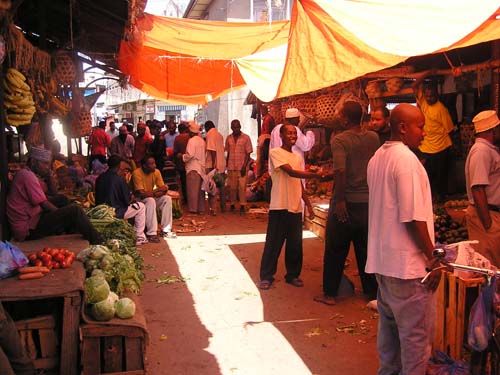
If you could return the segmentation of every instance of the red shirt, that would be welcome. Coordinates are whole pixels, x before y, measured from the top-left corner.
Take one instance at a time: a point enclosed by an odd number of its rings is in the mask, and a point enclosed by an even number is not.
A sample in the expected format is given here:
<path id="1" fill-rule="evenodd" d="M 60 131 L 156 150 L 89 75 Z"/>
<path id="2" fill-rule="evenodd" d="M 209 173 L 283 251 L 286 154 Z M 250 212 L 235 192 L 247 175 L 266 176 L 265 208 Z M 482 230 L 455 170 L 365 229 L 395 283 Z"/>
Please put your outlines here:
<path id="1" fill-rule="evenodd" d="M 152 139 L 148 138 L 147 138 L 145 134 L 144 136 L 135 138 L 135 143 L 133 155 L 133 160 L 135 161 L 136 165 L 140 165 L 143 157 L 144 157 L 147 151 L 148 147 L 152 142 Z"/>
<path id="2" fill-rule="evenodd" d="M 270 134 L 275 125 L 275 121 L 273 117 L 268 113 L 262 119 L 262 134 Z"/>
<path id="3" fill-rule="evenodd" d="M 89 139 L 89 143 L 92 147 L 91 151 L 91 155 L 99 155 L 106 156 L 106 149 L 110 144 L 110 137 L 106 133 L 104 129 L 98 127 L 93 130 L 91 135 Z"/>

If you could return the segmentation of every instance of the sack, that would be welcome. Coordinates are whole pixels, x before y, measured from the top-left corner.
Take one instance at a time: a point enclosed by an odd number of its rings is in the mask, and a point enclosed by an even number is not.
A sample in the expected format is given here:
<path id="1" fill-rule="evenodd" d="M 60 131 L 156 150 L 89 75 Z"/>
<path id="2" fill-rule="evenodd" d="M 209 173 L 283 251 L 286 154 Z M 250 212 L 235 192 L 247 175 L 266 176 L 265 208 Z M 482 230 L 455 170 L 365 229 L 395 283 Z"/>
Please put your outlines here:
<path id="1" fill-rule="evenodd" d="M 483 286 L 480 294 L 474 303 L 470 311 L 468 333 L 468 345 L 474 350 L 480 352 L 487 348 L 493 332 L 495 317 L 494 304 L 497 298 L 496 293 L 496 277 L 492 277 L 489 285 Z"/>
<path id="2" fill-rule="evenodd" d="M 454 360 L 444 353 L 436 349 L 435 357 L 430 359 L 426 371 L 426 375 L 470 375 L 470 370 L 469 365 L 465 362 L 460 360 L 456 361 Z"/>
<path id="3" fill-rule="evenodd" d="M 0 279 L 10 277 L 15 273 L 18 268 L 23 267 L 29 263 L 28 258 L 24 255 L 20 249 L 8 242 L 0 242 Z"/>

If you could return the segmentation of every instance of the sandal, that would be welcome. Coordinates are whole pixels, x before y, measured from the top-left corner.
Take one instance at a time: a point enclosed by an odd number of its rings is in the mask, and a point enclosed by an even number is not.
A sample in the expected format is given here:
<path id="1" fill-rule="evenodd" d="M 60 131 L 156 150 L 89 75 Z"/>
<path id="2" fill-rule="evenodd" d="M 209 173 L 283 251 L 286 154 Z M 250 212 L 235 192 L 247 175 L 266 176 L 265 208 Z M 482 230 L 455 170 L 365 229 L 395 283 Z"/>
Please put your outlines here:
<path id="1" fill-rule="evenodd" d="M 158 243 L 160 242 L 160 238 L 156 235 L 149 235 L 151 236 L 147 236 L 148 241 L 152 243 Z"/>
<path id="2" fill-rule="evenodd" d="M 286 283 L 290 284 L 296 287 L 302 287 L 304 286 L 304 282 L 299 278 L 294 278 L 290 280 L 286 280 Z"/>
<path id="3" fill-rule="evenodd" d="M 263 280 L 261 281 L 260 282 L 258 286 L 260 290 L 266 290 L 270 289 L 272 283 L 268 280 Z"/>

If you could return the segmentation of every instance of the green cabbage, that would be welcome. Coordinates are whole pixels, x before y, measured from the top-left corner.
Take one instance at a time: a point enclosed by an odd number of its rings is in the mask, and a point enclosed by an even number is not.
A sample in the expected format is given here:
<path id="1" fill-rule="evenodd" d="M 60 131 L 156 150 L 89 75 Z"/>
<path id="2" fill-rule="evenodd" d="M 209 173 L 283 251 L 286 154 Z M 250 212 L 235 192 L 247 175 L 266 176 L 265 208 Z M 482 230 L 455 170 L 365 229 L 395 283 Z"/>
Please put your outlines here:
<path id="1" fill-rule="evenodd" d="M 105 300 L 109 296 L 110 288 L 106 280 L 99 276 L 93 276 L 85 280 L 85 287 L 87 299 L 88 303 L 96 303 Z"/>
<path id="2" fill-rule="evenodd" d="M 92 273 L 91 274 L 92 278 L 94 276 L 104 278 L 105 280 L 105 274 L 102 270 L 98 269 L 93 269 Z"/>
<path id="3" fill-rule="evenodd" d="M 108 298 L 106 299 L 112 301 L 113 305 L 119 300 L 119 296 L 115 293 L 111 291 L 109 294 Z"/>
<path id="4" fill-rule="evenodd" d="M 135 315 L 135 311 L 136 307 L 134 301 L 129 298 L 124 297 L 118 300 L 115 305 L 115 310 L 116 316 L 122 319 L 126 319 L 131 318 Z"/>
<path id="5" fill-rule="evenodd" d="M 109 250 L 106 246 L 100 245 L 91 245 L 90 248 L 88 255 L 91 259 L 99 259 L 103 258 L 106 254 L 109 254 Z"/>
<path id="6" fill-rule="evenodd" d="M 92 315 L 96 320 L 101 321 L 109 321 L 114 317 L 115 313 L 115 304 L 111 295 L 108 298 L 92 305 L 91 311 Z"/>

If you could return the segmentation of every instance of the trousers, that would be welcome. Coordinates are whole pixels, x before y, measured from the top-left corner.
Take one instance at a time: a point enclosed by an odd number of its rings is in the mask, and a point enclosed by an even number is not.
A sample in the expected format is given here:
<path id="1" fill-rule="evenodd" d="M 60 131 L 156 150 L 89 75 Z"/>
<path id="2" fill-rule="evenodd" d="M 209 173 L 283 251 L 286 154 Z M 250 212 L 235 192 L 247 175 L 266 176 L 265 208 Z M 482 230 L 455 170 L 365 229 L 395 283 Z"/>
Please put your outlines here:
<path id="1" fill-rule="evenodd" d="M 186 182 L 187 180 L 187 194 L 188 208 L 191 213 L 203 213 L 205 210 L 205 192 L 201 190 L 202 184 L 202 177 L 195 171 L 191 171 L 187 173 Z"/>
<path id="2" fill-rule="evenodd" d="M 425 375 L 427 364 L 431 354 L 431 348 L 434 337 L 436 317 L 436 303 L 435 296 L 417 279 L 406 280 L 375 274 L 379 285 L 377 299 L 379 318 L 377 341 L 379 360 L 379 366 L 378 375 Z"/>
<path id="3" fill-rule="evenodd" d="M 368 220 L 368 203 L 355 203 L 347 202 L 347 209 L 349 217 L 347 222 L 340 222 L 334 213 L 334 201 L 332 200 L 330 204 L 326 227 L 325 244 L 325 249 L 323 263 L 323 291 L 325 295 L 334 297 L 337 296 L 351 242 L 353 242 L 358 270 L 362 285 L 363 292 L 373 299 L 376 297 L 377 289 L 377 283 L 374 275 L 368 274 L 365 271 L 367 256 Z"/>
<path id="4" fill-rule="evenodd" d="M 246 195 L 246 191 L 247 175 L 241 177 L 241 172 L 239 171 L 230 170 L 228 173 L 228 183 L 230 200 L 230 204 L 233 205 L 237 202 L 239 197 L 239 203 L 243 206 L 247 204 Z"/>
<path id="5" fill-rule="evenodd" d="M 28 239 L 36 239 L 51 235 L 58 235 L 64 233 L 80 233 L 91 244 L 99 244 L 103 242 L 101 235 L 95 230 L 87 216 L 81 208 L 74 204 L 69 205 L 50 212 L 43 212 L 35 229 L 31 230 Z"/>
<path id="6" fill-rule="evenodd" d="M 479 243 L 473 245 L 474 249 L 490 260 L 495 267 L 500 267 L 500 213 L 490 210 L 489 213 L 492 220 L 492 226 L 487 230 L 483 227 L 482 223 L 477 213 L 477 209 L 473 206 L 469 205 L 466 211 L 466 219 L 469 238 L 471 240 L 478 240 Z"/>
<path id="7" fill-rule="evenodd" d="M 274 276 L 277 270 L 277 265 L 283 244 L 286 240 L 285 253 L 285 262 L 286 272 L 285 279 L 289 281 L 300 276 L 303 259 L 302 234 L 302 213 L 292 213 L 285 210 L 270 210 L 267 230 L 265 244 L 260 267 L 260 280 L 274 281 Z"/>
<path id="8" fill-rule="evenodd" d="M 125 213 L 123 218 L 127 220 L 133 218 L 134 218 L 134 228 L 138 239 L 145 239 L 145 235 L 144 230 L 145 232 L 146 218 L 146 208 L 143 202 L 137 202 L 128 206 L 127 210 Z"/>
<path id="9" fill-rule="evenodd" d="M 142 200 L 145 206 L 146 230 L 146 234 L 149 236 L 158 235 L 158 216 L 157 211 L 159 211 L 161 215 L 161 220 L 160 224 L 163 232 L 170 232 L 172 228 L 172 201 L 171 197 L 167 195 L 164 195 L 160 197 L 148 197 Z"/>

